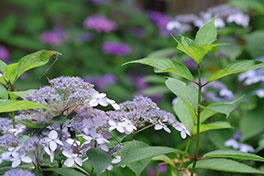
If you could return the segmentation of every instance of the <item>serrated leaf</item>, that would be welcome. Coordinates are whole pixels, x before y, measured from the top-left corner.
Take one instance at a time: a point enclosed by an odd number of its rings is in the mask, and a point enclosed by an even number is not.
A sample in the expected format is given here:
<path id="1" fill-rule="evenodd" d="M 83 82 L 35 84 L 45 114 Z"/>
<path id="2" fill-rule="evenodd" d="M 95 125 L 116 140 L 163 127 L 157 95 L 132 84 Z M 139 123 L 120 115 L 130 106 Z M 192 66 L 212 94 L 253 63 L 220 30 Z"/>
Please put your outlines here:
<path id="1" fill-rule="evenodd" d="M 1 84 L 0 85 L 0 99 L 8 99 L 8 92 L 6 88 Z"/>
<path id="2" fill-rule="evenodd" d="M 183 82 L 179 80 L 172 78 L 168 78 L 165 82 L 166 85 L 169 89 L 171 91 L 177 96 L 179 97 L 191 106 L 194 111 L 196 111 L 198 107 L 198 91 L 196 87 L 192 86 L 185 86 L 187 85 Z"/>
<path id="3" fill-rule="evenodd" d="M 147 65 L 154 67 L 154 71 L 157 73 L 167 72 L 171 72 L 176 74 L 191 81 L 194 79 L 192 74 L 188 68 L 183 64 L 174 60 L 167 58 L 146 58 L 142 59 L 133 61 L 131 61 L 124 64 L 136 63 L 139 63 Z"/>
<path id="4" fill-rule="evenodd" d="M 7 82 L 11 82 L 11 80 L 16 80 L 16 72 L 18 65 L 18 63 L 15 63 L 7 65 L 4 75 L 5 78 Z"/>
<path id="5" fill-rule="evenodd" d="M 228 158 L 239 159 L 248 160 L 259 161 L 264 162 L 264 158 L 260 156 L 254 154 L 243 152 L 236 150 L 215 150 L 217 151 L 213 151 L 205 154 L 203 157 L 210 158 Z"/>
<path id="6" fill-rule="evenodd" d="M 210 22 L 206 24 L 202 27 L 201 27 L 197 33 L 194 41 L 197 46 L 208 45 L 209 45 L 216 41 L 217 37 L 217 30 L 214 23 L 216 18 L 215 16 Z"/>
<path id="7" fill-rule="evenodd" d="M 85 176 L 87 175 L 83 173 L 76 170 L 72 168 L 47 168 L 47 170 L 54 172 L 62 176 Z"/>
<path id="8" fill-rule="evenodd" d="M 122 159 L 127 157 L 128 154 L 135 151 L 137 149 L 145 147 L 149 147 L 148 146 L 146 143 L 139 141 L 134 141 L 134 140 L 124 145 L 124 146 L 120 151 Z M 139 176 L 144 169 L 151 161 L 152 160 L 148 158 L 140 161 L 137 161 L 126 165 L 137 175 L 138 176 Z"/>
<path id="9" fill-rule="evenodd" d="M 152 146 L 150 147 L 146 147 L 137 149 L 134 151 L 130 153 L 125 157 L 127 158 L 122 159 L 122 161 L 117 165 L 120 166 L 128 164 L 145 159 L 154 157 L 154 156 L 171 153 L 184 153 L 184 152 L 173 148 L 160 146 Z"/>
<path id="10" fill-rule="evenodd" d="M 10 112 L 15 111 L 26 109 L 32 109 L 41 108 L 45 109 L 49 111 L 49 109 L 45 106 L 41 104 L 34 102 L 29 101 L 15 100 L 0 100 L 0 113 L 6 112 Z"/>
<path id="11" fill-rule="evenodd" d="M 263 62 L 256 60 L 237 60 L 239 61 L 235 61 L 231 62 L 224 67 L 224 68 L 217 71 L 209 77 L 207 81 L 208 83 L 226 76 L 237 73 L 244 72 L 250 70 L 256 69 L 264 67 L 264 62 Z"/>
<path id="12" fill-rule="evenodd" d="M 217 121 L 219 122 L 214 122 L 206 124 L 200 124 L 200 133 L 203 132 L 211 130 L 221 129 L 232 128 L 232 127 L 228 122 L 224 121 Z M 192 131 L 193 136 L 194 135 L 197 134 L 197 126 L 195 125 Z"/>
<path id="13" fill-rule="evenodd" d="M 180 121 L 185 124 L 186 128 L 190 131 L 192 131 L 192 130 L 194 126 L 194 120 L 196 116 L 193 110 L 188 103 L 186 103 L 180 98 L 179 97 L 177 102 L 173 107 L 173 109 L 175 112 Z"/>
<path id="14" fill-rule="evenodd" d="M 92 148 L 88 150 L 87 155 L 89 159 L 88 160 L 92 165 L 96 171 L 97 175 L 100 175 L 107 167 L 111 165 L 112 158 L 109 154 L 102 150 L 98 148 Z"/>
<path id="15" fill-rule="evenodd" d="M 264 172 L 258 170 L 245 164 L 239 163 L 239 162 L 228 159 L 205 159 L 198 161 L 196 167 L 197 168 L 207 169 L 221 171 L 227 172 L 244 173 L 260 174 L 264 174 Z M 188 166 L 189 168 L 192 167 L 192 164 Z"/>

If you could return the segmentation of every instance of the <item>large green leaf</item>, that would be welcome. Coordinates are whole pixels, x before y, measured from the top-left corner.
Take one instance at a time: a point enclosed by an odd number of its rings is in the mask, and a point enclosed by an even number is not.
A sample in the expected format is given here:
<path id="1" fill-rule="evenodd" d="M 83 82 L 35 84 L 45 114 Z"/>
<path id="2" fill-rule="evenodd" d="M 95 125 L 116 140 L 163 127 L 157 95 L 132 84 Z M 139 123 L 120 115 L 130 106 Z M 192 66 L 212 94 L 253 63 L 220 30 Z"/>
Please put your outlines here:
<path id="1" fill-rule="evenodd" d="M 216 41 L 217 39 L 217 30 L 214 23 L 216 18 L 215 16 L 212 20 L 201 28 L 200 28 L 195 37 L 194 43 L 198 46 L 207 45 L 205 44 L 209 45 Z"/>
<path id="2" fill-rule="evenodd" d="M 134 141 L 134 140 L 128 143 L 120 150 L 121 156 L 122 159 L 127 157 L 128 154 L 135 151 L 137 149 L 145 147 L 147 147 L 149 146 L 145 143 L 138 141 Z M 126 165 L 138 176 L 140 176 L 141 173 L 144 169 L 151 161 L 151 160 L 152 159 L 148 158 L 146 159 L 145 159 L 128 164 Z"/>
<path id="3" fill-rule="evenodd" d="M 88 161 L 90 162 L 96 171 L 97 175 L 100 175 L 107 167 L 111 165 L 111 162 L 112 158 L 109 154 L 102 150 L 98 148 L 90 148 L 92 149 L 88 150 L 87 155 L 89 159 Z"/>
<path id="4" fill-rule="evenodd" d="M 258 170 L 245 164 L 239 163 L 239 162 L 228 159 L 204 159 L 197 162 L 196 168 L 200 168 L 205 169 L 215 170 L 227 172 L 245 173 L 260 174 L 264 174 L 264 172 Z M 191 168 L 192 166 L 192 164 L 187 167 Z"/>
<path id="5" fill-rule="evenodd" d="M 17 75 L 16 73 L 18 65 L 18 63 L 15 63 L 7 65 L 4 76 L 7 82 L 11 82 L 11 80 L 16 80 Z"/>
<path id="6" fill-rule="evenodd" d="M 218 150 L 207 153 L 202 157 L 211 158 L 231 158 L 236 159 L 251 160 L 264 162 L 264 158 L 257 155 L 248 153 L 235 150 L 231 150 L 227 149 L 229 150 Z"/>
<path id="7" fill-rule="evenodd" d="M 11 83 L 14 83 L 19 77 L 22 73 L 30 69 L 41 66 L 47 63 L 50 59 L 53 56 L 57 57 L 58 55 L 62 55 L 59 53 L 54 51 L 40 50 L 42 51 L 38 51 L 25 56 L 18 61 L 17 64 L 18 64 L 16 72 L 16 76 L 15 80 L 11 80 Z"/>
<path id="8" fill-rule="evenodd" d="M 0 99 L 8 99 L 8 92 L 6 88 L 1 84 L 0 85 Z"/>
<path id="9" fill-rule="evenodd" d="M 127 155 L 126 154 L 126 158 L 122 158 L 122 161 L 117 165 L 120 166 L 128 164 L 145 159 L 154 157 L 155 156 L 170 153 L 184 153 L 184 152 L 173 148 L 160 146 L 152 146 L 148 147 L 145 147 L 137 149 L 136 150 L 132 152 Z"/>
<path id="10" fill-rule="evenodd" d="M 6 112 L 10 112 L 15 111 L 26 109 L 32 109 L 41 108 L 45 109 L 49 111 L 49 109 L 45 106 L 41 104 L 34 102 L 29 101 L 15 100 L 0 100 L 0 113 Z"/>
<path id="11" fill-rule="evenodd" d="M 250 70 L 256 69 L 264 67 L 264 62 L 263 62 L 256 60 L 237 60 L 239 61 L 235 61 L 231 62 L 224 67 L 224 68 L 217 71 L 208 78 L 207 82 L 211 82 L 213 81 L 229 75 L 237 73 L 244 72 Z"/>
<path id="12" fill-rule="evenodd" d="M 87 175 L 83 173 L 76 170 L 72 168 L 48 168 L 47 170 L 54 172 L 62 176 L 85 176 Z"/>
<path id="13" fill-rule="evenodd" d="M 222 129 L 228 128 L 232 128 L 232 127 L 228 122 L 224 121 L 219 121 L 217 122 L 213 122 L 206 124 L 200 124 L 200 133 L 203 132 L 211 130 Z M 197 134 L 197 126 L 195 125 L 192 131 L 193 136 L 194 135 Z"/>
<path id="14" fill-rule="evenodd" d="M 8 92 L 10 95 L 17 96 L 23 99 L 25 99 L 27 95 L 27 94 L 31 93 L 35 91 L 35 89 L 31 89 L 29 90 L 23 91 L 9 92 Z"/>
<path id="15" fill-rule="evenodd" d="M 198 91 L 196 87 L 192 86 L 185 86 L 187 85 L 183 82 L 179 80 L 172 78 L 168 78 L 165 82 L 166 86 L 177 96 L 179 97 L 191 106 L 194 111 L 196 111 L 198 107 Z"/>
<path id="16" fill-rule="evenodd" d="M 180 98 L 179 97 L 177 102 L 173 107 L 173 108 L 177 116 L 181 122 L 185 124 L 185 125 L 189 131 L 192 131 L 194 124 L 194 120 L 196 116 L 193 110 L 188 103 L 186 103 Z"/>
<path id="17" fill-rule="evenodd" d="M 157 73 L 168 72 L 172 72 L 178 75 L 191 81 L 193 81 L 193 76 L 187 67 L 183 64 L 174 60 L 167 58 L 146 58 L 142 59 L 133 61 L 131 61 L 124 64 L 136 63 L 139 63 L 148 65 L 154 67 L 154 71 Z"/>

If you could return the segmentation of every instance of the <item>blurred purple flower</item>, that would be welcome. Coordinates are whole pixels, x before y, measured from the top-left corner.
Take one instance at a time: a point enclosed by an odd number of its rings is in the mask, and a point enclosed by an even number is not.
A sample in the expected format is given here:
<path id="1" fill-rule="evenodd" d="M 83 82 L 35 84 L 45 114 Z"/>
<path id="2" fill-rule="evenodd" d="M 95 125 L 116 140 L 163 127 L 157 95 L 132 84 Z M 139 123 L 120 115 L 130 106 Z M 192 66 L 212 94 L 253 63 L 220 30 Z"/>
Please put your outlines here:
<path id="1" fill-rule="evenodd" d="M 86 81 L 90 83 L 95 84 L 98 89 L 102 90 L 106 90 L 106 89 L 108 85 L 117 83 L 117 79 L 114 75 L 110 74 L 104 74 L 106 75 L 98 76 L 88 76 L 85 78 L 85 82 Z"/>
<path id="2" fill-rule="evenodd" d="M 86 32 L 82 34 L 81 34 L 77 36 L 76 36 L 75 40 L 77 40 L 75 41 L 79 43 L 83 43 L 83 42 L 92 40 L 94 36 L 91 32 Z"/>
<path id="3" fill-rule="evenodd" d="M 183 63 L 184 65 L 191 69 L 193 69 L 197 68 L 197 66 L 196 62 L 192 59 L 186 59 L 188 60 L 184 60 Z"/>
<path id="4" fill-rule="evenodd" d="M 124 43 L 110 42 L 105 42 L 102 49 L 105 54 L 111 54 L 120 56 L 129 55 L 131 52 L 131 48 L 128 44 Z"/>
<path id="5" fill-rule="evenodd" d="M 117 24 L 115 22 L 108 19 L 103 16 L 99 15 L 93 15 L 86 18 L 83 25 L 85 29 L 92 29 L 96 31 L 97 32 L 109 32 L 117 29 Z"/>
<path id="6" fill-rule="evenodd" d="M 165 164 L 161 165 L 158 165 L 158 169 L 160 174 L 161 174 L 165 173 L 167 169 L 167 165 L 163 165 Z"/>
<path id="7" fill-rule="evenodd" d="M 155 176 L 156 174 L 155 170 L 152 168 L 148 168 L 148 176 Z"/>
<path id="8" fill-rule="evenodd" d="M 134 84 L 137 90 L 142 90 L 148 87 L 147 81 L 146 83 L 143 78 L 144 78 L 145 75 L 143 74 L 132 74 L 134 75 L 130 75 L 130 77 Z"/>
<path id="9" fill-rule="evenodd" d="M 156 24 L 160 31 L 160 33 L 162 36 L 166 36 L 166 37 L 170 36 L 170 34 L 168 30 L 167 29 L 167 24 L 173 20 L 172 17 L 165 15 L 160 12 L 156 11 L 151 11 L 149 14 L 150 19 Z"/>
<path id="10" fill-rule="evenodd" d="M 6 62 L 8 60 L 10 56 L 8 49 L 4 46 L 2 45 L 0 45 L 0 59 Z"/>
<path id="11" fill-rule="evenodd" d="M 41 38 L 42 42 L 48 44 L 56 46 L 61 44 L 63 41 L 67 39 L 68 35 L 65 30 L 61 27 L 60 26 L 56 26 L 52 31 L 46 31 L 48 30 L 44 31 L 41 35 Z"/>
<path id="12" fill-rule="evenodd" d="M 138 28 L 134 28 L 130 29 L 130 33 L 134 35 L 138 38 L 143 38 L 145 36 L 145 32 L 143 28 L 136 27 Z"/>
<path id="13" fill-rule="evenodd" d="M 88 0 L 92 3 L 98 5 L 102 4 L 106 4 L 110 2 L 112 0 Z"/>

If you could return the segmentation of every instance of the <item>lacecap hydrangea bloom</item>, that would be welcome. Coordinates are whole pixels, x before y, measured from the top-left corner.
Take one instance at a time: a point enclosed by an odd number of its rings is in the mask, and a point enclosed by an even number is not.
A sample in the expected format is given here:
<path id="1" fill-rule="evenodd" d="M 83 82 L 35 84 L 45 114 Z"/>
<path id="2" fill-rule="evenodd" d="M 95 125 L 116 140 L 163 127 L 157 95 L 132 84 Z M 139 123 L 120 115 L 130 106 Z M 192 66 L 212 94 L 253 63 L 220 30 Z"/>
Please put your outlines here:
<path id="1" fill-rule="evenodd" d="M 89 29 L 94 30 L 97 32 L 110 32 L 117 29 L 117 24 L 115 22 L 108 19 L 103 16 L 99 15 L 93 15 L 88 17 L 87 17 L 84 22 L 83 25 L 85 29 Z"/>
<path id="2" fill-rule="evenodd" d="M 3 152 L 0 156 L 0 162 L 7 161 L 11 162 L 11 166 L 15 168 L 24 163 L 32 163 L 36 166 L 42 165 L 43 158 L 48 159 L 52 165 L 55 161 L 57 155 L 66 158 L 64 163 L 67 167 L 71 167 L 75 164 L 82 166 L 83 162 L 90 159 L 86 154 L 88 150 L 95 147 L 107 152 L 113 156 L 113 164 L 120 161 L 119 151 L 123 146 L 119 144 L 115 144 L 115 146 L 109 147 L 111 136 L 107 135 L 114 130 L 128 135 L 145 126 L 151 124 L 155 130 L 164 130 L 170 133 L 169 124 L 181 133 L 182 138 L 186 138 L 190 133 L 186 128 L 184 124 L 178 122 L 174 116 L 166 111 L 160 110 L 154 102 L 149 98 L 140 96 L 135 97 L 133 101 L 129 101 L 119 104 L 107 97 L 105 93 L 101 93 L 95 90 L 93 85 L 85 81 L 78 77 L 60 77 L 49 80 L 50 85 L 46 86 L 27 94 L 24 100 L 36 102 L 44 105 L 49 109 L 38 109 L 22 110 L 15 116 L 16 122 L 14 129 L 11 119 L 1 119 L 0 131 L 2 135 L 0 138 L 0 145 Z M 104 107 L 110 105 L 112 106 L 112 110 L 106 111 L 95 108 L 98 106 Z"/>

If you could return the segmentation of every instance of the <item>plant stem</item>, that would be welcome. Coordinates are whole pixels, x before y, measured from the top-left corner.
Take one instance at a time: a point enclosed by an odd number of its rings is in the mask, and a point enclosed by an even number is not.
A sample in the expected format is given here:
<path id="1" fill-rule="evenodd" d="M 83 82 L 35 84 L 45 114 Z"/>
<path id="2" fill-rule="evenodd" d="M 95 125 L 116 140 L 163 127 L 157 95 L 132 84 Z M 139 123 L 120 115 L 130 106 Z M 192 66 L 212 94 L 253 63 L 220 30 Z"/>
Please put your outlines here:
<path id="1" fill-rule="evenodd" d="M 194 157 L 195 159 L 193 163 L 192 169 L 191 172 L 191 176 L 195 175 L 194 174 L 194 172 L 196 165 L 197 159 L 199 156 L 199 146 L 200 138 L 199 140 L 200 126 L 200 109 L 199 105 L 201 104 L 202 94 L 202 90 L 201 75 L 201 71 L 200 64 L 197 64 L 198 70 L 198 77 L 199 81 L 198 90 L 198 100 L 197 117 L 197 129 L 196 144 L 195 157 Z"/>
<path id="2" fill-rule="evenodd" d="M 178 172 L 177 171 L 177 176 L 180 176 L 181 168 L 182 168 L 184 163 L 185 155 L 183 155 L 181 159 L 181 161 Z M 187 144 L 185 148 L 184 152 L 187 152 L 189 149 L 191 140 L 189 139 L 188 138 Z"/>

